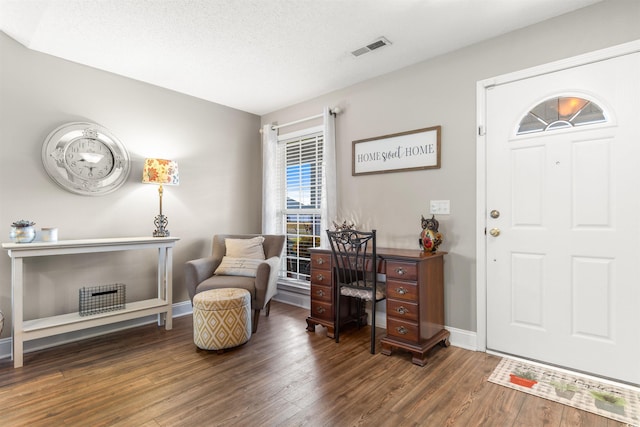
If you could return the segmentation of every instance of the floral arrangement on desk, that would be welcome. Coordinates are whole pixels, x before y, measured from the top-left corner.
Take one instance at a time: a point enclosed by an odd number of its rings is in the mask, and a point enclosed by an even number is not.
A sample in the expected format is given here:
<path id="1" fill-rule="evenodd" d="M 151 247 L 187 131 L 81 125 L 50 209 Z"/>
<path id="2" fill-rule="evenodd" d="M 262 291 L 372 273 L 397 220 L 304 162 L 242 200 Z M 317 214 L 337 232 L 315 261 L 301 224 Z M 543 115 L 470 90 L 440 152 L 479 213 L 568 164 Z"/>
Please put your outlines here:
<path id="1" fill-rule="evenodd" d="M 334 231 L 346 231 L 355 230 L 356 228 L 354 224 L 353 223 L 349 224 L 348 224 L 346 220 L 340 225 L 334 221 L 333 220 Z"/>

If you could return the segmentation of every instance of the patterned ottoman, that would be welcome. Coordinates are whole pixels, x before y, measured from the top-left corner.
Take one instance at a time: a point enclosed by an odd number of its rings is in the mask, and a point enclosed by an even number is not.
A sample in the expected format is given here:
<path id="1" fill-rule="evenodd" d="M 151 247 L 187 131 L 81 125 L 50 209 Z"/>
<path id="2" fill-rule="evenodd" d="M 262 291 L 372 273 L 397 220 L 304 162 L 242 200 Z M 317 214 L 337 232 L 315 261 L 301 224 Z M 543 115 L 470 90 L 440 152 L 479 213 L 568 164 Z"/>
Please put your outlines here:
<path id="1" fill-rule="evenodd" d="M 210 350 L 221 350 L 237 346 L 247 342 L 251 336 L 251 299 L 250 294 L 246 289 L 228 288 L 222 288 L 202 292 L 195 295 L 193 302 L 194 343 L 201 349 Z"/>

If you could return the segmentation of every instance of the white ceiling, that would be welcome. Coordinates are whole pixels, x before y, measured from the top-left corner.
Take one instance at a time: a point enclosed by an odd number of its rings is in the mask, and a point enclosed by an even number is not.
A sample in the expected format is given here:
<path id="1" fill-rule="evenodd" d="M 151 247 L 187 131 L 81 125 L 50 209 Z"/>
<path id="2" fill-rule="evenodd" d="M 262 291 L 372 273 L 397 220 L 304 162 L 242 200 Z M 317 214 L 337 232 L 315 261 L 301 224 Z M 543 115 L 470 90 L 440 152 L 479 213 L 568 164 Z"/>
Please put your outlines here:
<path id="1" fill-rule="evenodd" d="M 0 29 L 28 48 L 259 115 L 267 113 L 504 33 L 595 3 L 601 0 L 0 0 Z M 355 58 L 349 53 L 374 41 L 381 36 L 387 37 L 393 44 Z"/>

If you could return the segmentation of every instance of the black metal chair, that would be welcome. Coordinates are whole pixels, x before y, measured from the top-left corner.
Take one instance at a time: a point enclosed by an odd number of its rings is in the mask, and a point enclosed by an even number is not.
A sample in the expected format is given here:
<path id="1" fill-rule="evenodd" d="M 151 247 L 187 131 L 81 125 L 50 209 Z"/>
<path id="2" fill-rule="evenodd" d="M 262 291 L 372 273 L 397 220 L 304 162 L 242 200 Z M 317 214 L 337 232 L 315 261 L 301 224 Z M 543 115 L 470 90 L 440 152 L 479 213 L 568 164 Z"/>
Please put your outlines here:
<path id="1" fill-rule="evenodd" d="M 335 342 L 339 342 L 341 314 L 340 304 L 341 296 L 346 296 L 359 299 L 357 306 L 356 320 L 358 327 L 362 326 L 363 317 L 366 325 L 366 315 L 364 311 L 365 301 L 371 301 L 372 312 L 371 319 L 371 354 L 375 354 L 375 321 L 376 303 L 385 299 L 386 295 L 384 284 L 377 281 L 376 230 L 369 232 L 350 230 L 327 231 L 328 236 L 333 256 L 334 279 L 336 284 L 335 321 Z"/>

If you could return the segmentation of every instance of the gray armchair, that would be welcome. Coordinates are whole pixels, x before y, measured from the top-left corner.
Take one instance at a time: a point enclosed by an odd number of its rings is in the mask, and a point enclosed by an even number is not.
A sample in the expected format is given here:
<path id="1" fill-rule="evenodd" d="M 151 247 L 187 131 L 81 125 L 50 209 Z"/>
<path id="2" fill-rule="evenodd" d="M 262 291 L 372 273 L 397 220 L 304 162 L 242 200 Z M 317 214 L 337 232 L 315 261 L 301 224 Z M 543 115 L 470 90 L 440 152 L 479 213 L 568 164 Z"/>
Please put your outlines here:
<path id="1" fill-rule="evenodd" d="M 212 256 L 189 261 L 185 264 L 185 282 L 191 302 L 197 293 L 218 288 L 242 288 L 248 290 L 251 295 L 251 306 L 254 311 L 252 326 L 252 333 L 256 333 L 260 312 L 264 307 L 266 316 L 269 316 L 270 303 L 271 299 L 277 292 L 277 278 L 280 265 L 280 258 L 285 240 L 285 235 L 276 235 L 244 234 L 242 235 L 217 235 L 213 236 Z M 232 275 L 213 275 L 226 253 L 225 238 L 238 239 L 249 239 L 258 236 L 264 236 L 263 248 L 266 260 L 258 265 L 255 277 L 251 277 Z"/>

